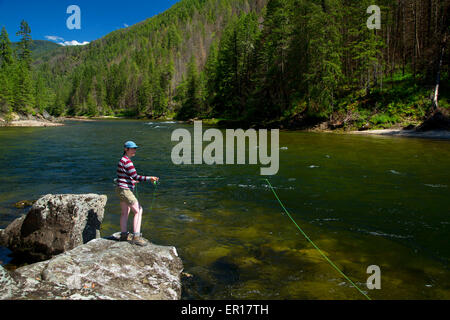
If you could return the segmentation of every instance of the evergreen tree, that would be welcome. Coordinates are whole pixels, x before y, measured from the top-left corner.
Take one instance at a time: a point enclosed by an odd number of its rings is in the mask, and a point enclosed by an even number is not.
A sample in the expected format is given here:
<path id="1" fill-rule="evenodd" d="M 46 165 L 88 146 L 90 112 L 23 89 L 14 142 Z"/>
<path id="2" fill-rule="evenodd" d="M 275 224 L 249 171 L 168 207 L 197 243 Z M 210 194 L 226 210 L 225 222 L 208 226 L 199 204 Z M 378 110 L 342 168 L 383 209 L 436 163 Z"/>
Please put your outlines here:
<path id="1" fill-rule="evenodd" d="M 1 68 L 0 69 L 0 113 L 9 113 L 12 111 L 13 97 L 13 92 L 12 83 L 10 78 L 8 75 L 8 71 L 11 70 L 11 67 L 3 67 Z"/>
<path id="2" fill-rule="evenodd" d="M 188 65 L 186 84 L 185 90 L 185 94 L 181 110 L 179 111 L 178 116 L 181 119 L 188 119 L 193 117 L 199 114 L 201 110 L 200 87 L 200 81 L 197 64 L 195 56 L 192 56 Z"/>
<path id="3" fill-rule="evenodd" d="M 33 84 L 30 71 L 29 71 L 27 62 L 19 61 L 16 67 L 17 78 L 15 79 L 14 98 L 13 110 L 17 112 L 24 113 L 31 113 L 34 105 L 34 99 L 33 95 L 34 91 L 33 88 Z"/>
<path id="4" fill-rule="evenodd" d="M 266 13 L 264 17 L 263 28 L 256 47 L 256 74 L 254 79 L 255 85 L 255 90 L 252 96 L 251 109 L 250 115 L 256 119 L 278 118 L 289 106 L 290 94 L 288 89 L 287 74 L 287 59 L 291 33 L 289 15 L 288 0 L 269 0 L 266 9 Z"/>
<path id="5" fill-rule="evenodd" d="M 384 45 L 383 40 L 377 35 L 376 30 L 367 29 L 365 15 L 364 17 L 365 10 L 372 2 L 368 0 L 363 0 L 355 4 L 349 8 L 350 15 L 358 18 L 349 30 L 350 35 L 355 39 L 347 48 L 353 60 L 356 64 L 353 75 L 360 88 L 364 88 L 367 95 L 371 86 L 377 84 L 381 78 L 380 74 L 383 59 L 381 51 Z"/>
<path id="6" fill-rule="evenodd" d="M 31 64 L 32 62 L 30 46 L 32 41 L 31 36 L 31 30 L 27 22 L 23 20 L 20 26 L 20 30 L 16 33 L 22 37 L 19 43 L 19 47 L 18 62 L 16 68 L 16 75 L 14 93 L 14 102 L 13 109 L 18 112 L 25 113 L 31 113 L 34 106 L 34 87 L 31 72 Z"/>
<path id="7" fill-rule="evenodd" d="M 13 64 L 13 54 L 11 46 L 11 42 L 10 42 L 8 33 L 7 32 L 5 27 L 3 27 L 0 36 L 0 66 L 9 65 Z"/>
<path id="8" fill-rule="evenodd" d="M 257 16 L 251 13 L 249 14 L 243 14 L 231 23 L 222 36 L 217 53 L 213 51 L 207 68 L 207 77 L 212 79 L 212 85 L 208 85 L 209 99 L 214 105 L 214 111 L 216 115 L 223 115 L 234 118 L 241 117 L 247 104 L 247 100 L 252 86 L 251 81 L 253 70 L 253 58 L 256 42 L 259 35 Z"/>
<path id="9" fill-rule="evenodd" d="M 340 0 L 327 0 L 309 4 L 311 10 L 309 16 L 306 22 L 309 45 L 307 52 L 308 58 L 307 72 L 305 74 L 305 79 L 307 90 L 307 95 L 309 110 L 315 113 L 319 116 L 327 117 L 331 114 L 337 95 L 337 90 L 342 83 L 343 77 L 341 61 L 342 55 L 343 45 L 341 37 L 340 28 L 342 21 L 342 9 Z"/>
<path id="10" fill-rule="evenodd" d="M 38 75 L 38 76 L 35 82 L 34 80 L 35 86 L 34 94 L 35 100 L 35 106 L 39 111 L 41 113 L 48 107 L 49 103 L 48 99 L 49 99 L 50 94 L 49 93 L 49 89 L 45 86 L 45 81 L 42 75 Z"/>
<path id="11" fill-rule="evenodd" d="M 88 94 L 87 97 L 86 106 L 87 104 L 87 111 L 86 113 L 90 116 L 97 116 L 98 114 L 97 104 L 96 100 L 94 96 L 94 90 L 92 90 L 93 88 L 90 89 Z"/>
<path id="12" fill-rule="evenodd" d="M 31 55 L 31 51 L 30 47 L 32 42 L 31 34 L 31 30 L 27 22 L 23 20 L 22 21 L 20 26 L 20 30 L 16 33 L 17 36 L 21 36 L 21 39 L 19 43 L 19 52 L 18 57 L 21 62 L 24 63 L 28 70 L 31 70 L 31 64 L 32 60 Z"/>
<path id="13" fill-rule="evenodd" d="M 140 86 L 138 90 L 138 109 L 139 115 L 147 115 L 149 111 L 149 107 L 151 98 L 151 85 L 147 73 L 144 73 L 142 81 Z"/>
<path id="14" fill-rule="evenodd" d="M 61 87 L 60 87 L 55 90 L 56 91 L 56 95 L 54 99 L 54 103 L 51 109 L 51 114 L 55 116 L 59 116 L 63 115 L 65 110 L 64 109 L 66 102 L 64 99 L 63 93 L 61 89 Z"/>
<path id="15" fill-rule="evenodd" d="M 215 82 L 217 78 L 216 76 L 217 60 L 218 56 L 217 43 L 213 42 L 210 47 L 209 55 L 204 68 L 204 75 L 206 79 L 205 86 L 204 90 L 206 95 L 205 100 L 206 105 L 211 108 L 207 113 L 212 113 L 213 102 L 215 99 L 216 94 L 215 89 Z"/>
<path id="16" fill-rule="evenodd" d="M 13 79 L 11 76 L 14 69 L 14 62 L 12 53 L 11 44 L 8 34 L 5 28 L 3 26 L 0 36 L 0 113 L 8 113 L 12 111 L 13 97 Z"/>

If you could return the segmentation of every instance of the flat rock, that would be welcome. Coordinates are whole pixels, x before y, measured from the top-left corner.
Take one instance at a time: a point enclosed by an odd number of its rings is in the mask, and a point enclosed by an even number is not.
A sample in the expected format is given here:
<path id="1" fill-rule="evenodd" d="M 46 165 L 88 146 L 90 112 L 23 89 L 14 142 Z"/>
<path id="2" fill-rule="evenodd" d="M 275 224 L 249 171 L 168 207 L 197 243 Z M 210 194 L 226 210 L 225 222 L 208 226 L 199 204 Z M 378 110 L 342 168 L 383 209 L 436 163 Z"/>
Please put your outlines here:
<path id="1" fill-rule="evenodd" d="M 56 256 L 49 260 L 40 262 L 16 269 L 14 272 L 9 272 L 0 266 L 0 299 L 20 299 L 56 300 L 60 299 L 83 300 L 175 300 L 181 298 L 181 283 L 180 276 L 183 270 L 183 266 L 175 247 L 161 246 L 150 243 L 146 247 L 141 247 L 124 242 L 99 238 Z"/>

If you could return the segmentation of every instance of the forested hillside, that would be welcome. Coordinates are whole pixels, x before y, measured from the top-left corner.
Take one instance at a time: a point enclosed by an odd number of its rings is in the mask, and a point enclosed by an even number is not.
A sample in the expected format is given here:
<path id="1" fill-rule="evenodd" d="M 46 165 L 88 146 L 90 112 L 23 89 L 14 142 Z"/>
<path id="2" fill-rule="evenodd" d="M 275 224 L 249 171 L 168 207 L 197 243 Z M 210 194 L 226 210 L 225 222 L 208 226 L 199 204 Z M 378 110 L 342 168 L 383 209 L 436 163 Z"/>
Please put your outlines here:
<path id="1" fill-rule="evenodd" d="M 206 61 L 210 44 L 220 38 L 222 30 L 234 17 L 246 12 L 259 12 L 264 6 L 267 0 L 182 0 L 165 12 L 131 27 L 115 31 L 100 39 L 86 46 L 61 48 L 33 62 L 32 75 L 35 84 L 44 84 L 45 100 L 42 104 L 27 91 L 21 94 L 25 99 L 17 97 L 17 91 L 3 90 L 2 110 L 11 109 L 18 112 L 31 112 L 34 107 L 43 107 L 55 115 L 97 115 L 160 116 L 173 109 L 173 97 L 176 86 L 181 80 L 191 56 L 195 55 L 200 65 Z M 28 43 L 31 34 L 27 34 L 23 42 L 23 50 L 19 47 L 16 67 L 21 64 L 20 51 L 30 51 Z M 3 86 L 19 86 L 18 80 L 15 85 L 10 83 Z M 9 65 L 9 60 L 1 65 Z M 30 88 L 30 93 L 36 91 Z"/>
<path id="2" fill-rule="evenodd" d="M 44 40 L 32 40 L 31 44 L 30 45 L 30 50 L 32 53 L 32 59 L 35 61 L 39 59 L 43 56 L 61 47 L 62 46 L 58 44 L 50 41 Z M 12 51 L 16 51 L 20 50 L 20 43 L 12 43 Z"/>
<path id="3" fill-rule="evenodd" d="M 271 0 L 266 7 L 262 24 L 258 25 L 257 18 L 252 14 L 236 17 L 235 21 L 227 27 L 217 49 L 213 48 L 202 77 L 206 78 L 204 87 L 200 86 L 199 92 L 200 99 L 193 99 L 189 90 L 183 108 L 195 111 L 185 113 L 190 116 L 205 108 L 214 116 L 235 119 L 250 119 L 258 123 L 274 120 L 293 119 L 310 125 L 327 119 L 336 127 L 352 126 L 357 128 L 390 125 L 398 122 L 421 121 L 433 107 L 431 97 L 435 90 L 438 70 L 441 76 L 440 101 L 442 107 L 448 107 L 449 90 L 448 67 L 449 1 L 423 1 L 379 0 L 375 2 L 381 9 L 381 30 L 372 30 L 367 27 L 368 14 L 367 9 L 375 1 L 313 0 Z"/>
<path id="4" fill-rule="evenodd" d="M 22 42 L 14 55 L 6 31 L 2 31 L 0 42 L 0 107 L 3 112 L 33 112 L 46 110 L 55 115 L 112 115 L 190 118 L 221 118 L 262 123 L 283 120 L 311 123 L 328 120 L 336 127 L 355 127 L 386 126 L 400 122 L 418 122 L 436 107 L 447 108 L 449 96 L 448 65 L 449 1 L 429 0 L 375 0 L 381 11 L 381 29 L 368 29 L 367 21 L 371 14 L 366 11 L 375 1 L 327 0 L 182 0 L 167 11 L 131 27 L 115 31 L 85 46 L 59 48 L 33 61 L 29 51 L 30 31 L 28 25 L 21 25 Z M 438 100 L 432 101 L 436 83 L 440 83 Z"/>

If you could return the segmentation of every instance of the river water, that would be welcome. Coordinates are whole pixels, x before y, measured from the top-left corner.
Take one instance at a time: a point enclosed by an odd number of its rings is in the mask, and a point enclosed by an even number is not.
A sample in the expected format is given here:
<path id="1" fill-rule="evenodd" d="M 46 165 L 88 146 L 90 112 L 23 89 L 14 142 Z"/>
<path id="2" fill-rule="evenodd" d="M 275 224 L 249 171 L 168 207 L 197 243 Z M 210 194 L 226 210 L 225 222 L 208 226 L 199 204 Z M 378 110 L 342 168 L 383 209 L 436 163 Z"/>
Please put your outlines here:
<path id="1" fill-rule="evenodd" d="M 189 277 L 183 277 L 183 299 L 366 299 L 322 258 L 283 211 L 260 171 L 261 165 L 174 165 L 171 160 L 171 150 L 177 143 L 171 141 L 171 133 L 178 128 L 194 129 L 192 125 L 169 122 L 130 120 L 104 120 L 90 122 L 68 121 L 64 127 L 36 128 L 0 128 L 1 149 L 0 157 L 0 228 L 4 228 L 26 210 L 14 209 L 13 204 L 21 200 L 36 199 L 45 194 L 74 193 L 95 193 L 108 195 L 101 232 L 103 237 L 119 231 L 120 206 L 113 185 L 117 163 L 121 156 L 123 143 L 131 139 L 141 146 L 133 160 L 139 174 L 161 177 L 159 186 L 142 183 L 138 184 L 138 197 L 144 209 L 143 235 L 155 244 L 176 246 Z M 287 131 L 280 131 L 280 168 L 277 175 L 268 177 L 271 184 L 293 219 L 325 254 L 372 299 L 450 299 L 450 245 L 450 141 L 441 140 Z M 381 271 L 381 289 L 369 290 L 366 285 L 367 267 L 377 264 Z"/>

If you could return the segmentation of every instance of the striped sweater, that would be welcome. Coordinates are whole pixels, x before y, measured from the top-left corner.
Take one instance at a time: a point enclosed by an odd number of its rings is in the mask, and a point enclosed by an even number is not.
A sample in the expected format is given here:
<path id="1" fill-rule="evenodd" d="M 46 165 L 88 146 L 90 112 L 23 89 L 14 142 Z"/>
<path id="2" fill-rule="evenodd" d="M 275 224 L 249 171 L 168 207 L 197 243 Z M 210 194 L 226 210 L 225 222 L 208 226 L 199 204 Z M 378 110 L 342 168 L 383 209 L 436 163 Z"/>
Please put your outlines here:
<path id="1" fill-rule="evenodd" d="M 119 188 L 126 189 L 134 190 L 134 188 L 136 181 L 146 181 L 150 180 L 151 176 L 144 176 L 138 175 L 134 166 L 132 162 L 128 156 L 124 155 L 120 160 L 118 164 L 117 173 L 117 184 Z"/>

